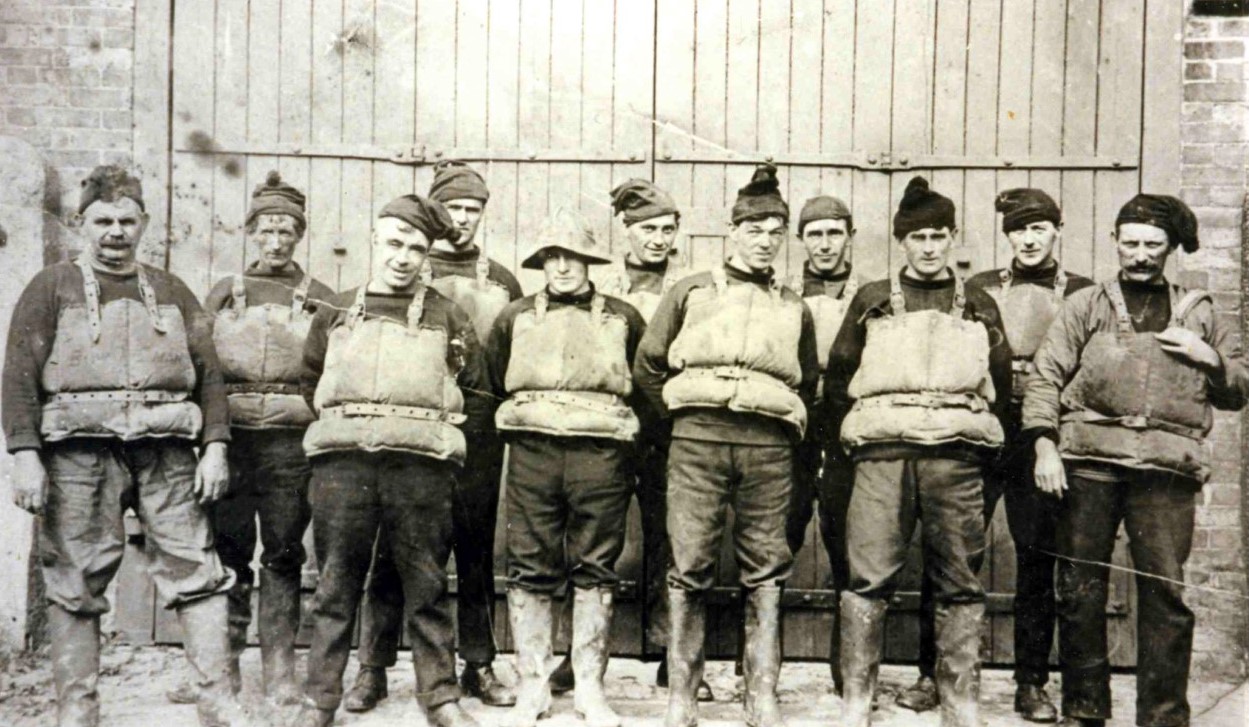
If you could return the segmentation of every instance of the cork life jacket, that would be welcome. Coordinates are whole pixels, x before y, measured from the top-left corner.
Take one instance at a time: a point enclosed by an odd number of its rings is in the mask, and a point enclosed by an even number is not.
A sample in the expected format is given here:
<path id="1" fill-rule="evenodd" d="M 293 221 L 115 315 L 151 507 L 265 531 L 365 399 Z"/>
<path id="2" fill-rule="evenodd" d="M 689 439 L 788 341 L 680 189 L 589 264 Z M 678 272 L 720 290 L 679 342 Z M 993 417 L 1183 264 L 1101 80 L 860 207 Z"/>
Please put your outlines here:
<path id="1" fill-rule="evenodd" d="M 636 308 L 648 324 L 655 312 L 662 297 L 683 277 L 689 272 L 670 263 L 665 271 L 660 292 L 633 290 L 623 255 L 612 268 L 602 288 L 604 293 L 624 300 Z"/>
<path id="2" fill-rule="evenodd" d="M 561 436 L 586 436 L 632 441 L 640 425 L 633 411 L 623 400 L 632 391 L 631 371 L 627 353 L 628 322 L 624 317 L 606 311 L 604 295 L 594 294 L 589 312 L 573 305 L 551 309 L 546 289 L 535 295 L 534 308 L 519 314 L 513 323 L 511 351 L 504 385 L 510 397 L 496 410 L 496 427 L 502 431 L 525 431 Z"/>
<path id="3" fill-rule="evenodd" d="M 803 377 L 797 351 L 801 334 L 803 307 L 799 300 L 782 296 L 783 286 L 775 280 L 766 292 L 751 284 L 728 285 L 726 271 L 720 266 L 710 270 L 714 286 L 691 289 L 686 297 L 684 324 L 668 349 L 668 362 L 677 373 L 664 385 L 663 402 L 673 411 L 694 407 L 717 408 L 772 417 L 787 423 L 800 440 L 806 429 L 807 411 L 796 391 Z"/>
<path id="4" fill-rule="evenodd" d="M 348 450 L 407 452 L 462 464 L 465 454 L 465 437 L 457 425 L 464 423 L 463 396 L 448 362 L 449 340 L 444 328 L 422 325 L 425 288 L 419 285 L 408 309 L 406 324 L 386 318 L 365 316 L 366 285 L 361 287 L 344 321 L 330 332 L 324 368 L 313 402 L 320 418 L 310 425 L 303 441 L 308 457 L 328 452 Z"/>
<path id="5" fill-rule="evenodd" d="M 846 280 L 839 293 L 835 292 L 836 282 L 824 281 L 824 293 L 804 297 L 805 282 L 802 276 L 798 274 L 791 282 L 790 287 L 801 296 L 812 313 L 815 327 L 820 370 L 824 372 L 827 368 L 828 356 L 833 343 L 840 329 L 850 303 L 857 293 L 859 286 L 858 279 L 852 276 Z"/>
<path id="6" fill-rule="evenodd" d="M 1214 421 L 1208 398 L 1206 373 L 1163 350 L 1153 333 L 1138 333 L 1134 330 L 1118 279 L 1101 285 L 1115 309 L 1116 322 L 1115 330 L 1095 332 L 1083 349 L 1078 370 L 1062 392 L 1059 449 L 1064 459 L 1100 461 L 1133 468 L 1161 470 L 1205 481 L 1209 475 L 1209 460 L 1202 444 Z M 1198 290 L 1189 291 L 1179 300 L 1175 287 L 1171 287 L 1171 326 L 1184 328 L 1187 316 L 1202 299 L 1210 303 L 1209 294 Z"/>
<path id="7" fill-rule="evenodd" d="M 53 442 L 78 437 L 110 437 L 128 441 L 150 437 L 198 438 L 202 425 L 202 411 L 191 398 L 197 382 L 188 344 L 186 322 L 176 305 L 159 305 L 142 264 L 135 268 L 141 301 L 118 299 L 101 306 L 99 281 L 84 256 L 76 260 L 84 281 L 84 304 L 71 304 L 60 309 L 52 350 L 41 371 L 41 386 L 46 395 L 42 408 L 41 433 L 45 441 Z"/>
<path id="8" fill-rule="evenodd" d="M 1000 287 L 985 289 L 997 302 L 1012 352 L 1012 399 L 1017 402 L 1022 400 L 1028 381 L 1036 373 L 1032 359 L 1061 308 L 1065 296 L 1068 280 L 1066 273 L 1060 268 L 1056 273 L 1052 291 L 1033 285 L 1013 285 L 1013 275 L 1008 267 L 999 272 Z"/>
<path id="9" fill-rule="evenodd" d="M 507 288 L 489 277 L 490 267 L 488 258 L 482 253 L 477 261 L 475 268 L 475 277 L 471 279 L 460 275 L 450 275 L 434 278 L 428 262 L 423 272 L 427 279 L 427 284 L 457 304 L 468 314 L 480 342 L 484 344 L 494 321 L 511 299 Z"/>
<path id="10" fill-rule="evenodd" d="M 964 320 L 965 296 L 963 280 L 955 275 L 954 301 L 949 313 L 933 310 L 908 312 L 897 271 L 891 276 L 891 315 L 868 319 L 865 345 L 859 366 L 847 390 L 856 401 L 842 424 L 841 441 L 849 449 L 877 443 L 907 443 L 933 445 L 958 441 L 997 448 L 1005 441 L 1001 424 L 988 407 L 996 398 L 989 372 L 990 341 L 987 329 L 980 322 Z"/>
<path id="11" fill-rule="evenodd" d="M 227 387 L 231 426 L 247 429 L 300 428 L 307 426 L 316 418 L 298 391 L 303 349 L 313 315 L 305 308 L 311 277 L 305 275 L 292 293 L 290 306 L 271 304 L 248 306 L 244 277 L 235 275 L 232 281 L 231 305 L 215 315 L 213 337 Z"/>

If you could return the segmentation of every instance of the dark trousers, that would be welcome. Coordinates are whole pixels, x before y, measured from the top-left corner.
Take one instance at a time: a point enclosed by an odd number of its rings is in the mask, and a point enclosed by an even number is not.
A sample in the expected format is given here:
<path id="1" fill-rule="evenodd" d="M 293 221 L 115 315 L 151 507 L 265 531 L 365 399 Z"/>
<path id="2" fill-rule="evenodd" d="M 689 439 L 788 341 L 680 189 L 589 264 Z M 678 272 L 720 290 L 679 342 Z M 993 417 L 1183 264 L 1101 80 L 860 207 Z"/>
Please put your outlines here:
<path id="1" fill-rule="evenodd" d="M 1123 470 L 1115 481 L 1092 480 L 1070 473 L 1057 528 L 1058 553 L 1058 608 L 1064 715 L 1073 717 L 1107 718 L 1111 716 L 1110 677 L 1106 625 L 1109 570 L 1102 563 L 1110 563 L 1119 524 L 1125 524 L 1134 568 L 1146 575 L 1136 575 L 1138 594 L 1137 633 L 1137 690 L 1136 725 L 1154 727 L 1189 724 L 1190 708 L 1186 697 L 1195 617 L 1183 600 L 1183 567 L 1191 551 L 1197 488 L 1192 482 Z"/>
<path id="2" fill-rule="evenodd" d="M 379 527 L 388 539 L 401 582 L 413 654 L 418 702 L 428 710 L 461 697 L 455 676 L 454 641 L 451 609 L 444 597 L 446 590 L 445 569 L 451 552 L 453 465 L 417 455 L 393 452 L 346 452 L 321 455 L 312 460 L 313 474 L 310 490 L 316 553 L 321 576 L 311 609 L 312 641 L 308 656 L 306 694 L 320 709 L 336 709 L 342 699 L 342 679 L 350 649 L 354 620 Z"/>
<path id="3" fill-rule="evenodd" d="M 251 565 L 257 542 L 257 519 L 259 523 L 259 539 L 263 546 L 261 565 L 273 574 L 298 581 L 306 555 L 302 539 L 311 517 L 307 494 L 311 469 L 302 447 L 303 429 L 250 430 L 234 428 L 228 451 L 231 481 L 228 493 L 212 507 L 216 538 L 216 548 L 222 562 L 237 573 L 237 581 L 230 593 L 230 621 L 245 628 L 251 619 L 249 592 L 256 578 Z"/>
<path id="4" fill-rule="evenodd" d="M 492 663 L 498 650 L 494 638 L 493 607 L 495 598 L 494 575 L 494 545 L 504 445 L 496 433 L 469 432 L 468 437 L 468 458 L 464 467 L 455 476 L 453 503 L 453 542 L 457 579 L 457 648 L 461 657 L 468 663 L 487 664 Z M 360 611 L 361 629 L 358 657 L 361 665 L 384 668 L 395 664 L 402 625 L 403 591 L 388 539 L 379 535 L 376 552 Z"/>
<path id="5" fill-rule="evenodd" d="M 666 578 L 672 561 L 671 548 L 667 531 L 667 469 L 669 440 L 639 444 L 637 453 L 629 464 L 633 471 L 632 476 L 641 517 L 645 599 L 644 603 L 645 635 L 648 642 L 648 651 L 666 649 L 670 630 L 669 603 Z"/>
<path id="6" fill-rule="evenodd" d="M 525 433 L 510 435 L 507 483 L 507 545 L 509 586 L 549 595 L 567 583 L 579 588 L 613 586 L 618 580 L 614 567 L 624 547 L 626 517 L 631 490 L 624 465 L 628 445 L 614 440 L 584 437 L 559 437 Z"/>
<path id="7" fill-rule="evenodd" d="M 829 558 L 833 590 L 844 590 L 848 582 L 848 565 L 846 551 L 846 517 L 853 488 L 854 466 L 840 450 L 831 456 L 816 446 L 805 444 L 796 450 L 792 497 L 786 525 L 786 538 L 792 553 L 796 556 L 804 543 L 806 529 L 817 507 L 820 515 L 820 539 Z"/>
<path id="8" fill-rule="evenodd" d="M 785 537 L 793 471 L 793 447 L 745 445 L 677 438 L 670 445 L 668 473 L 668 528 L 674 560 L 668 578 L 668 587 L 702 593 L 714 587 L 716 566 L 730 505 L 735 515 L 733 541 L 741 585 L 748 589 L 782 586 L 791 573 L 793 558 Z"/>

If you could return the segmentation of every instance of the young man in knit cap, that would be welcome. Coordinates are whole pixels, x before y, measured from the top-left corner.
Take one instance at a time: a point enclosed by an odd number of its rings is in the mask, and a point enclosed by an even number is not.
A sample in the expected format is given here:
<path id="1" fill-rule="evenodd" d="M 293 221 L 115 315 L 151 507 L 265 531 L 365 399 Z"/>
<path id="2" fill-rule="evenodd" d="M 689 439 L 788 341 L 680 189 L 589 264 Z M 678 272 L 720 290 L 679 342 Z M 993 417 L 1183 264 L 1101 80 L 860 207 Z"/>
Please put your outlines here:
<path id="1" fill-rule="evenodd" d="M 312 642 L 309 648 L 305 703 L 295 724 L 299 727 L 323 727 L 332 723 L 339 702 L 356 613 L 377 535 L 389 542 L 403 590 L 417 685 L 417 700 L 428 722 L 436 727 L 471 727 L 477 724 L 458 703 L 462 692 L 456 680 L 452 617 L 446 595 L 445 571 L 453 540 L 453 491 L 466 451 L 464 431 L 480 431 L 491 412 L 479 342 L 471 320 L 460 307 L 423 283 L 420 276 L 432 242 L 459 234 L 442 204 L 408 194 L 386 204 L 375 221 L 372 246 L 372 276 L 366 285 L 337 295 L 315 315 L 305 347 L 301 391 L 320 418 L 308 428 L 304 443 L 313 471 L 310 489 L 315 548 L 321 575 L 311 611 Z"/>
<path id="2" fill-rule="evenodd" d="M 833 588 L 839 592 L 845 589 L 848 579 L 845 548 L 845 516 L 853 481 L 853 467 L 835 437 L 841 422 L 829 419 L 829 409 L 817 398 L 809 417 L 808 434 L 796 452 L 793 492 L 787 523 L 787 538 L 791 551 L 796 554 L 803 544 L 806 529 L 813 515 L 815 502 L 819 502 L 821 539 L 830 561 Z M 821 376 L 826 368 L 829 350 L 839 330 L 848 307 L 858 290 L 859 282 L 853 275 L 851 261 L 855 230 L 851 211 L 841 199 L 830 196 L 816 196 L 805 202 L 799 216 L 797 231 L 808 255 L 801 274 L 789 286 L 801 294 L 812 313 L 815 324 Z M 840 668 L 840 633 L 835 612 L 830 644 L 830 667 L 836 689 L 840 692 L 842 682 Z"/>
<path id="3" fill-rule="evenodd" d="M 522 267 L 543 270 L 547 282 L 542 291 L 510 304 L 495 321 L 485 348 L 492 392 L 502 401 L 495 422 L 509 443 L 507 502 L 508 601 L 519 679 L 517 704 L 506 721 L 514 727 L 532 727 L 552 705 L 547 665 L 552 649 L 553 593 L 562 586 L 569 585 L 572 610 L 571 659 L 575 680 L 574 709 L 592 727 L 617 727 L 621 721 L 604 698 L 602 679 L 608 661 L 616 562 L 624 547 L 624 522 L 632 489 L 626 465 L 641 420 L 648 421 L 645 399 L 633 390 L 629 370 L 646 323 L 630 304 L 598 292 L 588 276 L 588 267 L 611 262 L 586 220 L 576 212 L 560 208 L 549 219 Z"/>
<path id="4" fill-rule="evenodd" d="M 492 665 L 497 652 L 492 615 L 495 597 L 493 552 L 504 444 L 493 430 L 493 421 L 478 421 L 485 429 L 464 429 L 468 452 L 464 468 L 457 474 L 453 515 L 455 560 L 457 575 L 457 645 L 466 666 L 459 680 L 464 692 L 490 706 L 511 706 L 516 700 L 511 690 L 495 675 Z M 482 343 L 497 315 L 511 301 L 523 295 L 517 279 L 499 263 L 486 257 L 475 241 L 489 195 L 484 179 L 475 170 L 456 160 L 438 163 L 428 196 L 446 207 L 458 234 L 433 241 L 428 254 L 429 286 L 451 299 L 467 312 Z M 344 708 L 353 712 L 368 711 L 387 695 L 386 668 L 395 665 L 403 618 L 403 591 L 388 543 L 381 539 L 361 609 L 360 666 L 355 683 L 344 698 Z"/>
<path id="5" fill-rule="evenodd" d="M 933 580 L 936 593 L 937 683 L 944 727 L 978 726 L 979 650 L 985 595 L 977 575 L 985 547 L 982 470 L 1001 448 L 1011 383 L 1010 349 L 997 306 L 987 292 L 964 284 L 947 265 L 956 230 L 954 202 L 930 189 L 925 178 L 915 177 L 907 186 L 893 222 L 893 233 L 905 261 L 887 279 L 864 285 L 853 299 L 829 356 L 824 391 L 825 401 L 843 419 L 839 437 L 855 464 L 855 481 L 845 522 L 850 582 L 841 599 L 843 723 L 849 727 L 868 726 L 882 649 L 885 611 L 898 583 L 916 521 L 921 521 L 926 571 Z"/>
<path id="6" fill-rule="evenodd" d="M 1138 194 L 1119 210 L 1113 235 L 1121 269 L 1115 278 L 1071 295 L 1037 351 L 1023 404 L 1022 427 L 1035 443 L 1035 481 L 1041 490 L 1062 500 L 1057 527 L 1057 589 L 1064 725 L 1103 725 L 1111 715 L 1110 674 L 1106 635 L 1107 571 L 1121 520 L 1126 524 L 1138 591 L 1136 724 L 1146 727 L 1189 724 L 1190 711 L 1186 696 L 1195 616 L 1183 601 L 1183 568 L 1193 540 L 1195 501 L 1211 470 L 1206 438 L 1212 425 L 1212 409 L 1234 411 L 1243 407 L 1249 394 L 1249 377 L 1233 334 L 1221 323 L 1209 294 L 1170 283 L 1164 275 L 1166 261 L 1177 247 L 1192 254 L 1199 247 L 1197 220 L 1184 202 L 1166 195 Z"/>
<path id="7" fill-rule="evenodd" d="M 674 560 L 668 578 L 671 618 L 668 663 L 670 685 L 666 727 L 688 727 L 698 723 L 696 692 L 703 673 L 706 597 L 713 585 L 728 504 L 735 512 L 734 546 L 742 585 L 746 593 L 744 665 L 746 721 L 753 727 L 774 727 L 782 723 L 776 689 L 780 666 L 780 592 L 793 564 L 785 534 L 796 443 L 802 441 L 819 376 L 815 326 L 805 303 L 777 279 L 772 263 L 786 243 L 789 209 L 781 196 L 774 166 L 759 167 L 733 204 L 729 238 L 731 256 L 721 266 L 685 278 L 664 295 L 644 337 L 634 367 L 635 382 L 673 427 L 668 469 L 667 518 Z"/>
<path id="8" fill-rule="evenodd" d="M 227 446 L 231 436 L 226 391 L 212 342 L 210 321 L 187 286 L 171 273 L 136 262 L 136 248 L 148 221 L 140 181 L 119 167 L 101 166 L 84 181 L 76 221 L 86 245 L 74 261 L 47 266 L 26 286 L 14 310 L 3 372 L 3 423 L 8 450 L 14 455 L 13 493 L 17 506 L 42 516 L 39 557 L 48 601 L 47 612 L 59 726 L 90 727 L 99 724 L 100 615 L 110 607 L 104 593 L 122 561 L 124 510 L 133 507 L 144 530 L 151 574 L 164 606 L 176 612 L 182 628 L 186 655 L 195 673 L 199 723 L 205 727 L 248 724 L 230 688 L 226 598 L 235 580 L 212 547 L 212 527 L 206 506 L 225 493 L 228 483 Z"/>

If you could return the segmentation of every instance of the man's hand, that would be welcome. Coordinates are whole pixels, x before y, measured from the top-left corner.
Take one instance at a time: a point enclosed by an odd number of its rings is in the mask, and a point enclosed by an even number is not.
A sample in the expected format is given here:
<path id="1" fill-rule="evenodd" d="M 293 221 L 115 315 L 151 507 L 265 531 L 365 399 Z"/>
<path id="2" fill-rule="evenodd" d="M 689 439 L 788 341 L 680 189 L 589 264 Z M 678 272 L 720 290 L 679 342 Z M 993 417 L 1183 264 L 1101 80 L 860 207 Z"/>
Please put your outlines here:
<path id="1" fill-rule="evenodd" d="M 1067 487 L 1064 467 L 1056 445 L 1049 437 L 1039 437 L 1036 441 L 1035 446 L 1036 460 L 1034 468 L 1034 477 L 1036 485 L 1041 491 L 1061 498 Z"/>
<path id="2" fill-rule="evenodd" d="M 206 504 L 216 501 L 226 493 L 229 483 L 229 473 L 226 452 L 226 444 L 222 442 L 211 442 L 204 446 L 195 475 L 194 491 L 198 501 L 202 504 Z"/>
<path id="3" fill-rule="evenodd" d="M 1172 326 L 1160 333 L 1153 334 L 1164 351 L 1172 355 L 1187 361 L 1207 374 L 1216 374 L 1222 367 L 1222 361 L 1217 351 L 1207 343 L 1194 331 L 1178 326 Z"/>
<path id="4" fill-rule="evenodd" d="M 49 479 L 37 449 L 24 449 L 15 453 L 15 465 L 13 474 L 14 502 L 16 506 L 33 514 L 41 515 L 46 501 Z"/>

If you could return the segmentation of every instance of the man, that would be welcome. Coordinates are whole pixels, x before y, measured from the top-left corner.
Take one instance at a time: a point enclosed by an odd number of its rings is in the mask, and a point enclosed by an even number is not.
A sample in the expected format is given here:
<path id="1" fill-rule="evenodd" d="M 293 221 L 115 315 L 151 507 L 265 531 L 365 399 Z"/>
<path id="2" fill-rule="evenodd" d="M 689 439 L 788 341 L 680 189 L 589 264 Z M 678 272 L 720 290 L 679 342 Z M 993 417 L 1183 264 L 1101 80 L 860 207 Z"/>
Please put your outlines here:
<path id="1" fill-rule="evenodd" d="M 733 253 L 723 265 L 685 278 L 664 295 L 641 344 L 634 368 L 635 381 L 659 412 L 673 420 L 668 469 L 667 520 L 674 560 L 668 578 L 671 620 L 668 659 L 670 690 L 665 726 L 682 727 L 698 724 L 696 690 L 703 677 L 706 594 L 713 586 L 728 503 L 733 505 L 735 516 L 734 544 L 741 582 L 746 592 L 744 668 L 746 721 L 753 727 L 773 727 L 782 723 L 776 689 L 780 665 L 780 590 L 792 567 L 792 556 L 785 539 L 785 521 L 790 495 L 794 444 L 802 440 L 818 379 L 816 336 L 811 314 L 799 297 L 778 281 L 771 264 L 786 242 L 789 210 L 781 195 L 774 165 L 757 168 L 750 183 L 741 189 L 732 210 L 728 239 Z"/>
<path id="2" fill-rule="evenodd" d="M 1023 428 L 1035 438 L 1037 488 L 1063 499 L 1057 526 L 1059 639 L 1065 725 L 1103 725 L 1111 713 L 1105 613 L 1109 563 L 1120 522 L 1125 521 L 1138 589 L 1137 694 L 1136 724 L 1146 727 L 1189 724 L 1190 711 L 1186 696 L 1195 617 L 1183 601 L 1183 568 L 1193 541 L 1195 498 L 1209 475 L 1209 451 L 1203 442 L 1212 425 L 1212 409 L 1239 410 L 1249 396 L 1249 377 L 1233 336 L 1220 322 L 1209 294 L 1169 283 L 1164 274 L 1166 261 L 1178 246 L 1192 254 L 1199 247 L 1197 220 L 1187 205 L 1173 197 L 1140 193 L 1119 210 L 1113 235 L 1121 268 L 1115 279 L 1080 291 L 1069 299 L 1035 355 L 1036 375 L 1029 380 L 1023 407 Z"/>
<path id="3" fill-rule="evenodd" d="M 312 608 L 306 699 L 295 725 L 321 727 L 331 724 L 339 703 L 355 615 L 378 532 L 390 545 L 402 585 L 416 674 L 418 704 L 434 727 L 469 727 L 478 724 L 458 705 L 461 692 L 455 676 L 454 640 L 444 572 L 452 545 L 452 511 L 456 469 L 465 459 L 465 438 L 457 424 L 476 432 L 490 413 L 479 343 L 471 321 L 457 305 L 422 283 L 419 277 L 432 241 L 457 235 L 455 225 L 440 204 L 415 195 L 403 195 L 384 206 L 373 228 L 372 277 L 365 286 L 338 295 L 316 314 L 305 347 L 301 390 L 320 418 L 309 427 L 303 444 L 314 469 L 310 488 L 315 548 L 321 575 Z"/>
<path id="4" fill-rule="evenodd" d="M 618 727 L 620 720 L 605 699 L 602 681 L 607 664 L 616 575 L 613 568 L 624 547 L 624 524 L 631 490 L 626 469 L 644 401 L 633 393 L 629 369 L 646 323 L 631 305 L 598 292 L 588 278 L 588 266 L 609 263 L 586 220 L 576 213 L 562 208 L 550 218 L 522 267 L 544 271 L 546 288 L 507 306 L 491 330 L 485 352 L 492 392 L 503 401 L 496 414 L 496 427 L 507 436 L 509 449 L 507 501 L 508 602 L 520 681 L 517 704 L 508 717 L 512 727 L 532 727 L 552 703 L 546 665 L 551 652 L 554 591 L 565 585 L 571 586 L 573 606 L 571 658 L 575 679 L 574 710 L 592 727 Z"/>
<path id="5" fill-rule="evenodd" d="M 970 727 L 978 724 L 979 648 L 985 596 L 977 575 L 984 549 L 982 468 L 1001 447 L 1011 384 L 1010 349 L 994 299 L 978 288 L 967 286 L 946 266 L 956 231 L 954 202 L 930 189 L 925 178 L 915 177 L 907 186 L 893 222 L 893 234 L 907 263 L 888 279 L 867 284 L 856 294 L 830 352 L 823 396 L 834 412 L 846 412 L 839 435 L 855 464 L 855 479 L 846 520 L 850 586 L 841 596 L 842 664 L 844 695 L 843 723 L 851 727 L 868 726 L 882 648 L 885 611 L 898 581 L 917 520 L 921 520 L 926 569 L 936 589 L 937 684 L 945 727 Z"/>
<path id="6" fill-rule="evenodd" d="M 819 502 L 821 539 L 829 558 L 833 589 L 838 592 L 845 590 L 848 580 L 845 547 L 845 516 L 853 481 L 853 467 L 835 437 L 841 422 L 830 420 L 828 408 L 818 399 L 811 412 L 807 436 L 796 453 L 793 491 L 786 528 L 789 547 L 795 555 L 802 546 L 806 529 L 814 513 L 814 501 Z M 859 280 L 853 276 L 851 262 L 855 230 L 851 212 L 843 200 L 830 196 L 818 196 L 806 200 L 800 213 L 797 230 L 808 256 L 800 276 L 796 276 L 791 288 L 801 293 L 814 318 L 821 376 L 826 369 L 828 353 L 841 326 L 847 309 L 859 287 Z M 829 662 L 835 688 L 840 694 L 842 682 L 840 667 L 840 631 L 834 609 L 834 627 L 831 634 Z"/>
<path id="7" fill-rule="evenodd" d="M 464 692 L 490 706 L 510 706 L 516 702 L 512 690 L 496 677 L 492 665 L 497 652 L 492 615 L 495 600 L 493 551 L 504 446 L 487 419 L 482 421 L 483 429 L 464 429 L 468 453 L 464 467 L 456 477 L 453 507 L 453 538 L 457 576 L 457 611 L 458 650 L 466 665 L 459 681 Z M 427 257 L 432 274 L 428 285 L 460 306 L 469 316 L 482 343 L 497 315 L 509 302 L 522 296 L 520 285 L 506 268 L 487 257 L 474 242 L 490 194 L 483 179 L 476 171 L 460 162 L 448 161 L 438 163 L 428 196 L 446 207 L 458 233 L 447 239 L 434 240 Z M 355 683 L 344 698 L 344 707 L 351 712 L 368 711 L 387 695 L 386 668 L 395 664 L 402 625 L 403 591 L 388 543 L 381 539 L 361 609 L 360 666 Z"/>
<path id="8" fill-rule="evenodd" d="M 210 321 L 191 292 L 176 275 L 136 262 L 136 247 L 148 222 L 140 181 L 121 168 L 101 165 L 84 182 L 75 222 L 86 244 L 75 260 L 46 267 L 27 285 L 14 311 L 3 376 L 3 422 L 8 447 L 15 459 L 13 478 L 16 505 L 43 517 L 39 553 L 45 584 L 59 726 L 97 726 L 100 617 L 110 607 L 104 593 L 120 564 L 124 547 L 123 512 L 133 507 L 144 530 L 151 574 L 165 607 L 176 611 L 184 634 L 185 653 L 196 675 L 198 719 L 205 726 L 245 724 L 228 677 L 227 596 L 235 580 L 213 549 L 211 524 L 205 506 L 223 494 L 228 483 L 227 446 L 230 434 L 226 392 L 212 342 Z"/>

